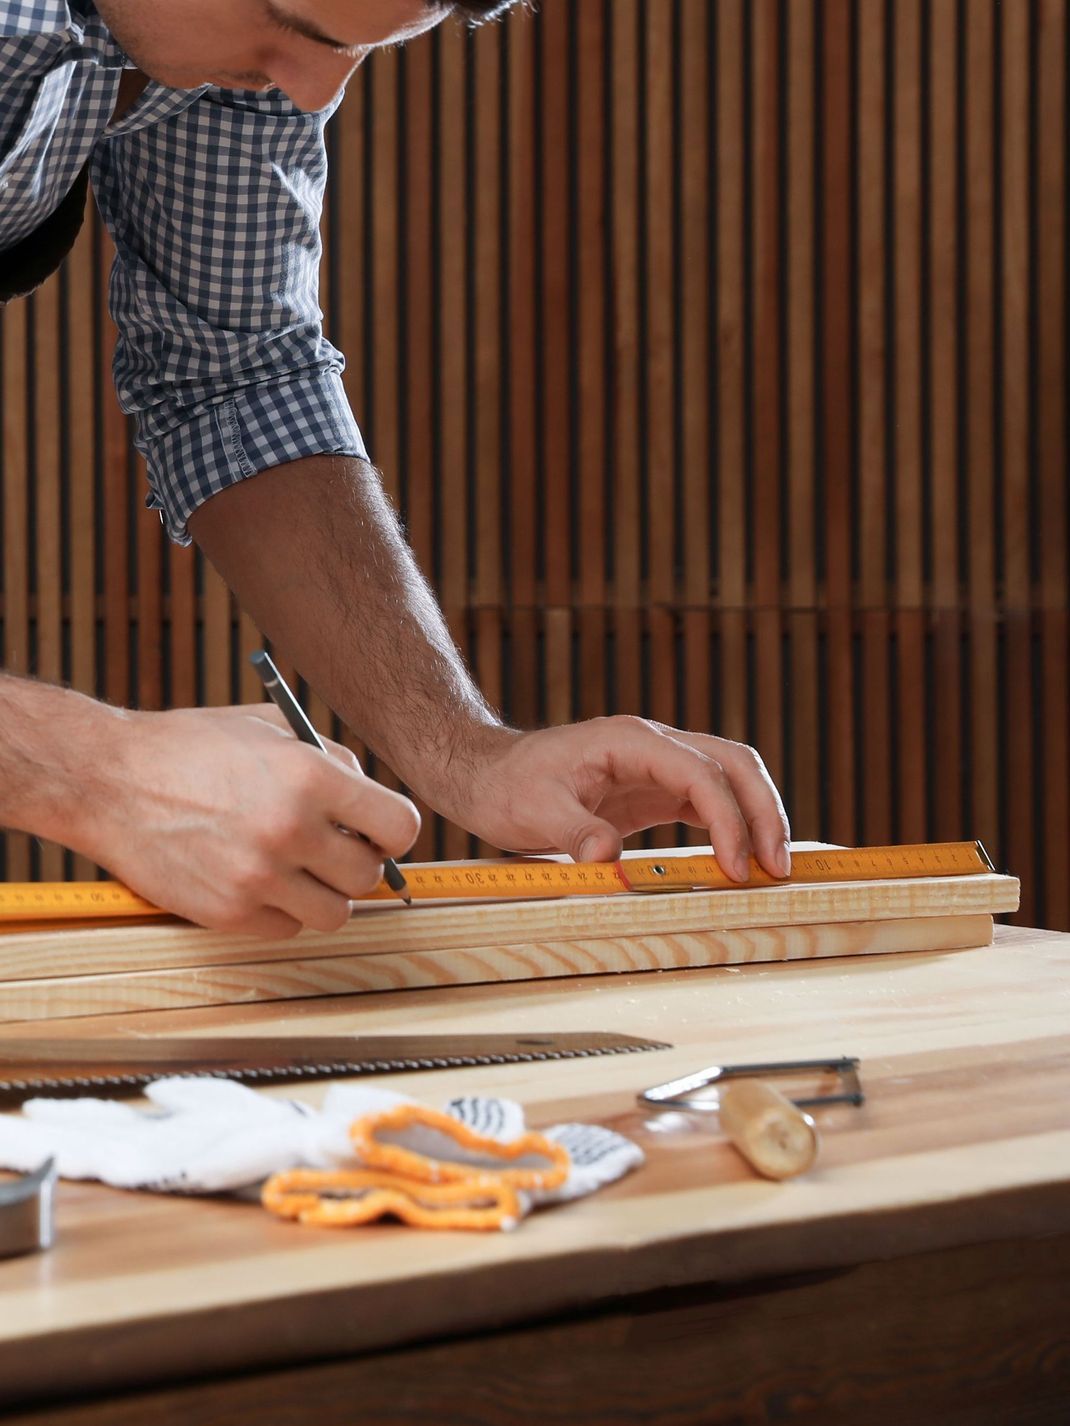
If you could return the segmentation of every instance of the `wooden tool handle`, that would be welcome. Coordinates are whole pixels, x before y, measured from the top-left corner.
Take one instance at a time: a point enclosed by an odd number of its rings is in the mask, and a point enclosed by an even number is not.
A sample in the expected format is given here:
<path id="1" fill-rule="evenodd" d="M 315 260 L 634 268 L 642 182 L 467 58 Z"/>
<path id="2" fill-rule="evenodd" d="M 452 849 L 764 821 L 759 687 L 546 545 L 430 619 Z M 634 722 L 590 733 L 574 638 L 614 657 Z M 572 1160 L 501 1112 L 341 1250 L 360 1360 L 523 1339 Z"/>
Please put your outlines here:
<path id="1" fill-rule="evenodd" d="M 745 1079 L 728 1084 L 720 1091 L 719 1116 L 722 1130 L 747 1161 L 762 1175 L 775 1179 L 784 1179 L 808 1171 L 816 1158 L 819 1142 L 815 1122 L 769 1083 L 758 1080 Z"/>

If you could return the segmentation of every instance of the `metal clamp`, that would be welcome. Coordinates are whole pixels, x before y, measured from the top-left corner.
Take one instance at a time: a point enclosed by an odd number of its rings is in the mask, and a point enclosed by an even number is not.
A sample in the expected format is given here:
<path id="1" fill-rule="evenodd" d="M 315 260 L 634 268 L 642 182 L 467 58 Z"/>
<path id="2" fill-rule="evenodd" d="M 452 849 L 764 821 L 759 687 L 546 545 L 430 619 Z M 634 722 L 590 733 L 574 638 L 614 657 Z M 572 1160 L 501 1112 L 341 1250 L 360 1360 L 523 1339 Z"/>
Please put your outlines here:
<path id="1" fill-rule="evenodd" d="M 54 1190 L 58 1175 L 54 1161 L 50 1159 L 37 1170 L 8 1182 L 0 1183 L 0 1259 L 39 1251 L 51 1247 L 54 1237 Z"/>
<path id="2" fill-rule="evenodd" d="M 796 1098 L 792 1102 L 800 1108 L 804 1107 L 846 1104 L 857 1107 L 863 1105 L 864 1097 L 859 1076 L 860 1059 L 854 1057 L 711 1066 L 687 1076 L 652 1087 L 639 1094 L 639 1101 L 646 1106 L 664 1106 L 702 1112 L 715 1112 L 718 1106 L 717 1099 L 693 1097 L 695 1092 L 728 1079 L 749 1077 L 760 1078 L 811 1071 L 823 1071 L 837 1074 L 844 1086 L 839 1093 Z"/>

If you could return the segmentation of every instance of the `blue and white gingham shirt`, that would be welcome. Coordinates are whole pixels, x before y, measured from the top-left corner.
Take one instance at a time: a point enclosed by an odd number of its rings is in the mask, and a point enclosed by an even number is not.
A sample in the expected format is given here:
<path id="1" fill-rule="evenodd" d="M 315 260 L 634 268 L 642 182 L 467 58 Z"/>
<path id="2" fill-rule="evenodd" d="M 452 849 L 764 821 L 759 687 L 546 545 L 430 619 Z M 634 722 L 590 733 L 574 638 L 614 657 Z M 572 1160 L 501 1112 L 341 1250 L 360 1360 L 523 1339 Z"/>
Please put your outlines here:
<path id="1" fill-rule="evenodd" d="M 280 94 L 225 90 L 210 86 L 179 92 L 151 82 L 122 121 L 110 124 L 123 68 L 131 66 L 89 0 L 0 0 L 0 254 L 37 228 L 56 208 L 87 161 L 96 199 L 117 247 L 109 300 L 120 334 L 113 371 L 121 405 L 138 417 L 137 444 L 147 460 L 151 506 L 161 509 L 171 539 L 188 544 L 187 518 L 206 498 L 260 470 L 317 453 L 366 454 L 343 388 L 341 355 L 322 335 L 318 298 L 319 222 L 326 171 L 323 129 L 333 109 L 306 115 Z"/>

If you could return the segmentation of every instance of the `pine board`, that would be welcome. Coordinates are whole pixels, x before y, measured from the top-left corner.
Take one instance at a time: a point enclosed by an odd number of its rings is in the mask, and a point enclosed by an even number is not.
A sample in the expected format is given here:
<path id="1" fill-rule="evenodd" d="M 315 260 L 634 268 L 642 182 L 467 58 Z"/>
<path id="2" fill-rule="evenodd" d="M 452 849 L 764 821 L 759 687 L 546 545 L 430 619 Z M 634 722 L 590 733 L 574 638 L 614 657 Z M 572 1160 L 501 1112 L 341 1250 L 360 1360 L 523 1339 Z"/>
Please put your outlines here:
<path id="1" fill-rule="evenodd" d="M 398 905 L 378 903 L 358 905 L 348 925 L 336 933 L 304 932 L 296 938 L 273 941 L 224 934 L 175 923 L 18 932 L 0 935 L 0 982 L 177 968 L 395 954 L 543 942 L 670 935 L 840 923 L 999 914 L 1018 908 L 1018 881 L 995 874 L 964 877 L 939 877 L 894 881 L 795 885 L 748 890 L 568 898 L 551 901 Z"/>
<path id="2" fill-rule="evenodd" d="M 990 944 L 993 924 L 988 914 L 954 916 L 649 935 L 609 936 L 404 952 L 364 953 L 79 976 L 60 976 L 0 983 L 0 1022 L 62 1019 L 74 1016 L 221 1005 L 513 981 L 901 952 L 953 950 Z"/>

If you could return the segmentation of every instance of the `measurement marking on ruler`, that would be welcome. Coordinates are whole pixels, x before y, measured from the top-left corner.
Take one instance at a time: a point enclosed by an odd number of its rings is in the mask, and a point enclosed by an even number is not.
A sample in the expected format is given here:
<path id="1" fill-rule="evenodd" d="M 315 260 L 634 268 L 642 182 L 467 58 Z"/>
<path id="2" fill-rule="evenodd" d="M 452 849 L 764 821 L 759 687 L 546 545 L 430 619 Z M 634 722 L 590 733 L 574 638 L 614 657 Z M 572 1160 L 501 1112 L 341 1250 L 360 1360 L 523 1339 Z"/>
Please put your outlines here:
<path id="1" fill-rule="evenodd" d="M 667 890 L 751 890 L 827 882 L 876 880 L 991 873 L 992 866 L 980 842 L 962 842 L 795 852 L 791 879 L 780 882 L 752 863 L 752 878 L 746 883 L 734 882 L 722 871 L 714 856 L 632 858 L 616 863 L 513 862 L 460 866 L 405 866 L 405 875 L 414 900 L 483 899 L 544 899 L 582 895 L 612 895 Z M 116 882 L 92 883 L 0 883 L 0 923 L 39 923 L 131 917 L 160 917 L 168 914 Z M 396 894 L 383 884 L 359 900 L 394 901 Z"/>

